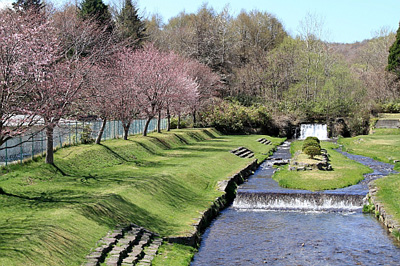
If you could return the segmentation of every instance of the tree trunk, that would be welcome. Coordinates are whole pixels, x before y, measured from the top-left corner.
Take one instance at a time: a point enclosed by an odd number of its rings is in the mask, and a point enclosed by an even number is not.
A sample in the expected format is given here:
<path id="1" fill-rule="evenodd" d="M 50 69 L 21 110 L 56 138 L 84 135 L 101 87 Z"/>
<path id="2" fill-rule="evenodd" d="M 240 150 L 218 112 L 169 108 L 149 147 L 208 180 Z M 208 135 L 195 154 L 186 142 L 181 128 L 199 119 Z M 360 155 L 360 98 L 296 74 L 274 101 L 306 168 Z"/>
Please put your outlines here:
<path id="1" fill-rule="evenodd" d="M 193 127 L 195 127 L 196 121 L 196 110 L 194 110 L 192 114 L 193 118 Z"/>
<path id="2" fill-rule="evenodd" d="M 97 136 L 95 143 L 98 144 L 102 143 L 101 142 L 101 139 L 104 132 L 105 127 L 107 122 L 107 120 L 105 117 L 102 122 L 102 124 Z"/>
<path id="3" fill-rule="evenodd" d="M 124 134 L 123 139 L 126 140 L 128 139 L 130 124 L 131 123 L 122 123 L 124 131 Z"/>
<path id="4" fill-rule="evenodd" d="M 180 129 L 181 116 L 179 112 L 178 116 L 177 127 L 177 129 Z"/>
<path id="5" fill-rule="evenodd" d="M 171 124 L 170 117 L 171 119 L 170 113 L 168 108 L 167 111 L 167 131 L 170 131 L 171 129 Z"/>
<path id="6" fill-rule="evenodd" d="M 152 119 L 152 117 L 149 117 L 146 121 L 145 126 L 143 132 L 143 136 L 147 136 L 147 133 L 149 125 Z"/>
<path id="7" fill-rule="evenodd" d="M 161 133 L 161 112 L 160 110 L 158 114 L 157 127 L 157 132 L 160 133 Z"/>
<path id="8" fill-rule="evenodd" d="M 47 144 L 46 153 L 46 158 L 45 160 L 46 164 L 54 164 L 54 159 L 53 142 L 53 135 L 54 127 L 52 126 L 47 126 L 46 129 Z"/>

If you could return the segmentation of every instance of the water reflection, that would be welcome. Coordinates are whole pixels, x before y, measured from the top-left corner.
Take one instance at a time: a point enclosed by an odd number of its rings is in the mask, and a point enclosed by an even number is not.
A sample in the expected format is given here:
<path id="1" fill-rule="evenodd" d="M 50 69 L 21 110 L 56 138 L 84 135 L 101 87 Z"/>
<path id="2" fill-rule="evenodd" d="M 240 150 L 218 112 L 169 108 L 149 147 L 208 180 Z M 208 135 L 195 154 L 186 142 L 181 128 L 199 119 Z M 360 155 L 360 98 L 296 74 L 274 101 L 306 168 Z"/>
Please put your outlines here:
<path id="1" fill-rule="evenodd" d="M 345 214 L 325 213 L 278 212 L 274 211 L 244 211 L 231 208 L 224 211 L 221 215 L 204 234 L 204 238 L 200 249 L 191 265 L 302 265 L 400 265 L 400 248 L 377 221 L 373 216 L 359 213 L 349 213 Z"/>

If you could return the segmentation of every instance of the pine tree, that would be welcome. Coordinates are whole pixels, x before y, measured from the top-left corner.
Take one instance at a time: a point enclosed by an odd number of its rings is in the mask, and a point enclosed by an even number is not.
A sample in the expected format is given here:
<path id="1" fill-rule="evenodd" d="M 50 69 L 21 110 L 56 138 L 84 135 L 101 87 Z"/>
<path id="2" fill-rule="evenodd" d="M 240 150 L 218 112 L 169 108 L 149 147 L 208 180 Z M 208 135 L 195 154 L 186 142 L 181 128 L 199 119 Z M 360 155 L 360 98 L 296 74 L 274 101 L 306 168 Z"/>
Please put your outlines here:
<path id="1" fill-rule="evenodd" d="M 394 73 L 395 74 L 400 78 L 400 23 L 399 25 L 399 29 L 397 30 L 396 39 L 394 43 L 392 45 L 389 50 L 388 63 L 387 70 Z"/>
<path id="2" fill-rule="evenodd" d="M 117 18 L 117 22 L 122 39 L 129 39 L 136 46 L 140 46 L 144 40 L 146 36 L 145 32 L 146 30 L 144 22 L 142 22 L 138 14 L 138 9 L 133 5 L 131 0 L 125 0 L 124 6 L 121 11 Z"/>
<path id="3" fill-rule="evenodd" d="M 37 12 L 39 12 L 45 7 L 44 2 L 43 4 L 41 0 L 18 0 L 12 4 L 13 8 L 17 11 L 22 12 L 29 10 Z"/>
<path id="4" fill-rule="evenodd" d="M 111 15 L 108 9 L 108 5 L 104 4 L 102 0 L 85 0 L 81 3 L 80 12 L 83 18 L 94 18 L 101 24 L 110 24 L 111 20 Z"/>

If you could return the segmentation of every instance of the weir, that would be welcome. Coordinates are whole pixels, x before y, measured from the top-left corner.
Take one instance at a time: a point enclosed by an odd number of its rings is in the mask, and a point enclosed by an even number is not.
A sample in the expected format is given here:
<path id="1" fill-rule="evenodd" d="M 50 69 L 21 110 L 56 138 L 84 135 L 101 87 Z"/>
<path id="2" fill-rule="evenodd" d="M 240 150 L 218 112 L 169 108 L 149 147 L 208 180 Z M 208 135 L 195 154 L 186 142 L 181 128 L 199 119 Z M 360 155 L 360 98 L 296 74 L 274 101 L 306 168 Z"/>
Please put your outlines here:
<path id="1" fill-rule="evenodd" d="M 288 211 L 300 211 L 347 212 L 361 212 L 368 192 L 367 184 L 361 184 L 343 189 L 315 192 L 304 190 L 287 189 L 280 187 L 276 181 L 271 178 L 276 170 L 273 166 L 288 163 L 291 156 L 290 151 L 290 142 L 285 142 L 283 145 L 279 146 L 276 152 L 267 160 L 266 160 L 248 181 L 239 187 L 235 200 L 233 204 L 233 208 L 243 210 L 265 210 Z"/>
<path id="2" fill-rule="evenodd" d="M 329 193 L 302 191 L 287 191 L 239 191 L 232 207 L 239 209 L 251 209 L 255 210 L 259 209 L 268 210 L 297 211 L 323 211 L 334 212 L 361 211 L 365 200 L 365 193 Z"/>
<path id="3" fill-rule="evenodd" d="M 328 137 L 327 125 L 325 124 L 301 124 L 300 129 L 300 134 L 299 139 L 301 140 L 305 139 L 310 136 L 317 137 L 321 140 L 326 140 L 330 139 Z"/>

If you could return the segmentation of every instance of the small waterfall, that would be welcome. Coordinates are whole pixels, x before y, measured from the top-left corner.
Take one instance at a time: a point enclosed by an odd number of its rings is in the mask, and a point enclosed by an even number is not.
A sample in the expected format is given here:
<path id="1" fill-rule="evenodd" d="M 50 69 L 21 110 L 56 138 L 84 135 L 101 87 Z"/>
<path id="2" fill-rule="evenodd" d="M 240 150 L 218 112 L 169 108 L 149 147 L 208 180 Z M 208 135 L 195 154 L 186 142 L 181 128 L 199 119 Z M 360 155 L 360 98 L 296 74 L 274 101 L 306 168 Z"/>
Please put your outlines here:
<path id="1" fill-rule="evenodd" d="M 328 211 L 333 212 L 346 211 L 361 211 L 365 198 L 365 193 L 354 194 L 317 192 L 301 191 L 293 190 L 295 191 L 286 190 L 284 191 L 239 191 L 233 205 L 236 209 L 251 209 L 274 210 L 299 211 Z"/>
<path id="2" fill-rule="evenodd" d="M 300 135 L 299 139 L 304 139 L 310 136 L 312 136 L 316 137 L 321 140 L 326 140 L 330 139 L 328 137 L 327 125 L 325 124 L 301 124 L 300 131 Z"/>

